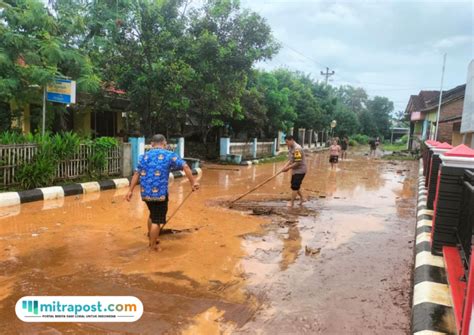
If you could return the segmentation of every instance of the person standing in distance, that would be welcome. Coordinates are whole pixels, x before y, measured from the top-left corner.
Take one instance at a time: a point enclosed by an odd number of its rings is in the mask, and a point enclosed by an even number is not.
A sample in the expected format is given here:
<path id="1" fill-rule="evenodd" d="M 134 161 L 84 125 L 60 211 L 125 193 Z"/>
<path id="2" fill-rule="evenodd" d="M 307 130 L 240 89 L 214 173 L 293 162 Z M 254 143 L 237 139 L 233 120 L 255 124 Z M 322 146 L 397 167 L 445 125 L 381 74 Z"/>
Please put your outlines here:
<path id="1" fill-rule="evenodd" d="M 338 163 L 339 157 L 341 153 L 341 148 L 338 144 L 337 140 L 333 140 L 332 143 L 332 144 L 329 148 L 329 161 L 331 165 L 331 169 L 335 169 L 335 168 Z"/>
<path id="2" fill-rule="evenodd" d="M 347 136 L 344 136 L 340 145 L 341 149 L 341 160 L 347 159 L 347 152 L 349 144 L 349 140 L 348 140 Z"/>
<path id="3" fill-rule="evenodd" d="M 191 170 L 184 160 L 179 157 L 176 153 L 167 150 L 167 142 L 165 136 L 158 134 L 152 137 L 151 144 L 152 148 L 144 154 L 140 156 L 138 164 L 130 184 L 130 188 L 125 199 L 129 202 L 133 195 L 133 190 L 140 180 L 141 198 L 146 204 L 150 212 L 148 223 L 149 246 L 151 250 L 159 251 L 157 245 L 161 227 L 166 223 L 166 217 L 168 209 L 168 183 L 170 170 L 174 169 L 183 170 L 191 185 L 193 191 L 199 190 L 199 185 L 193 175 Z"/>
<path id="4" fill-rule="evenodd" d="M 298 194 L 300 198 L 300 205 L 303 205 L 304 199 L 301 189 L 301 185 L 307 171 L 305 159 L 305 155 L 302 147 L 295 141 L 293 136 L 288 135 L 284 138 L 289 151 L 288 154 L 288 161 L 285 165 L 282 170 L 283 172 L 292 171 L 291 184 L 292 193 L 291 197 L 290 208 L 294 208 L 294 202 Z"/>

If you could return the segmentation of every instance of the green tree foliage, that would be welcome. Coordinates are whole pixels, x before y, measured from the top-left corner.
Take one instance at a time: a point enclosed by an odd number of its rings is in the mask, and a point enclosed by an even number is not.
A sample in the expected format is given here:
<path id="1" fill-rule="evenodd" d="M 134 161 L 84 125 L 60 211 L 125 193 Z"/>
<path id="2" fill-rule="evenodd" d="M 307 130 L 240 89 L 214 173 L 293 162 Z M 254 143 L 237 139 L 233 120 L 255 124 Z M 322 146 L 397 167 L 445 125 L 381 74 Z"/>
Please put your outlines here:
<path id="1" fill-rule="evenodd" d="M 375 125 L 376 129 L 376 134 L 383 137 L 388 138 L 390 135 L 390 124 L 391 114 L 394 109 L 393 101 L 392 103 L 388 98 L 384 97 L 377 96 L 372 99 L 368 101 L 367 109 Z"/>
<path id="2" fill-rule="evenodd" d="M 270 28 L 258 14 L 245 10 L 240 9 L 239 1 L 231 0 L 208 0 L 203 7 L 191 11 L 188 32 L 189 48 L 185 54 L 186 61 L 194 71 L 191 82 L 188 87 L 187 92 L 191 103 L 189 117 L 200 130 L 202 139 L 206 141 L 210 131 L 216 127 L 221 127 L 234 120 L 242 120 L 245 116 L 241 103 L 241 97 L 249 98 L 248 92 L 244 95 L 248 76 L 254 63 L 271 57 L 279 47 L 273 40 Z"/>
<path id="3" fill-rule="evenodd" d="M 267 109 L 267 113 L 268 123 L 261 128 L 269 135 L 274 134 L 279 130 L 286 130 L 293 126 L 293 123 L 296 119 L 297 115 L 293 107 L 290 102 L 290 95 L 291 91 L 289 87 L 285 87 L 279 82 L 278 75 L 278 71 L 272 73 L 255 71 L 254 74 L 254 79 L 251 83 L 257 91 L 262 92 L 264 99 L 264 103 Z"/>
<path id="4" fill-rule="evenodd" d="M 316 99 L 312 92 L 313 81 L 307 76 L 298 72 L 291 72 L 287 70 L 276 70 L 275 75 L 278 80 L 280 85 L 280 89 L 289 89 L 290 93 L 289 96 L 289 103 L 296 115 L 294 122 L 294 127 L 297 128 L 316 129 L 317 122 L 320 118 L 321 111 Z"/>
<path id="5" fill-rule="evenodd" d="M 67 21 L 61 16 L 55 17 L 46 9 L 43 2 L 36 0 L 6 0 L 7 7 L 0 12 L 0 99 L 4 101 L 14 99 L 21 101 L 28 95 L 38 93 L 38 86 L 43 87 L 57 77 L 70 77 L 78 81 L 79 89 L 90 90 L 97 89 L 99 81 L 95 73 L 90 59 L 79 50 L 72 40 L 68 38 L 68 32 L 75 23 Z"/>
<path id="6" fill-rule="evenodd" d="M 337 122 L 337 126 L 335 130 L 336 134 L 340 137 L 347 136 L 357 133 L 360 129 L 359 119 L 356 114 L 351 111 L 345 106 L 339 103 L 336 108 L 336 112 L 334 114 L 334 118 Z"/>
<path id="7" fill-rule="evenodd" d="M 345 85 L 337 88 L 317 82 L 308 75 L 282 68 L 272 71 L 255 70 L 255 64 L 271 58 L 279 48 L 265 19 L 254 12 L 241 8 L 238 0 L 206 0 L 197 5 L 189 6 L 189 0 L 49 0 L 47 7 L 42 0 L 2 0 L 0 4 L 0 91 L 1 112 L 11 105 L 22 111 L 22 104 L 41 101 L 41 88 L 56 77 L 66 76 L 76 80 L 81 98 L 73 108 L 77 111 L 86 105 L 100 111 L 109 109 L 110 99 L 105 97 L 112 87 L 126 91 L 129 131 L 139 130 L 145 137 L 160 131 L 168 135 L 179 133 L 186 135 L 194 133 L 204 142 L 227 132 L 240 137 L 274 137 L 279 130 L 286 131 L 292 127 L 319 130 L 328 129 L 332 119 L 337 121 L 336 134 L 341 136 L 362 133 L 372 137 L 387 136 L 394 104 L 383 97 L 370 98 L 363 88 Z M 48 109 L 55 115 L 48 115 L 47 125 L 64 125 L 65 107 L 50 105 Z M 8 131 L 16 111 L 0 114 L 0 128 Z"/>
<path id="8" fill-rule="evenodd" d="M 363 88 L 350 86 L 349 84 L 345 86 L 341 86 L 337 91 L 337 96 L 341 103 L 346 106 L 352 111 L 358 115 L 361 115 L 362 112 L 366 110 L 368 101 L 368 96 L 366 92 Z"/>

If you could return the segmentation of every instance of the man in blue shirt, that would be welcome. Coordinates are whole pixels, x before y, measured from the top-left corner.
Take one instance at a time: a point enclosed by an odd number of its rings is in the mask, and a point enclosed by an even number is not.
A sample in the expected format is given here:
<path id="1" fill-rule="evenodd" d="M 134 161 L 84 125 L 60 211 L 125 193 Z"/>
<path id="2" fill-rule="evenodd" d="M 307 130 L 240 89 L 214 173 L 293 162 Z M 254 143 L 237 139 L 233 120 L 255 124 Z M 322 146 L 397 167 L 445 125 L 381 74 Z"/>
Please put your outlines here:
<path id="1" fill-rule="evenodd" d="M 126 196 L 126 200 L 129 202 L 133 195 L 133 190 L 140 180 L 141 195 L 142 199 L 147 205 L 150 212 L 150 216 L 148 222 L 148 228 L 151 250 L 159 250 L 157 246 L 161 225 L 166 223 L 166 216 L 168 208 L 168 182 L 170 170 L 183 170 L 191 184 L 192 190 L 194 191 L 199 189 L 199 185 L 195 179 L 189 166 L 176 153 L 166 150 L 167 146 L 166 138 L 161 133 L 153 136 L 151 141 L 152 149 L 148 151 L 140 157 L 137 167 L 131 181 L 129 191 Z"/>

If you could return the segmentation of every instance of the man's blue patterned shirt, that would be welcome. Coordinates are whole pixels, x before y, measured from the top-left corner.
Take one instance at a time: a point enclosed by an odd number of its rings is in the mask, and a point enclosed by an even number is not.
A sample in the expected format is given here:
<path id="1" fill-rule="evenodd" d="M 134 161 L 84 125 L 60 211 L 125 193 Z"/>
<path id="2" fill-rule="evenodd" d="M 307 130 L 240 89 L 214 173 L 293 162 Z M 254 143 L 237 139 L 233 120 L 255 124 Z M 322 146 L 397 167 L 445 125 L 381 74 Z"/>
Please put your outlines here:
<path id="1" fill-rule="evenodd" d="M 186 162 L 180 158 L 176 153 L 164 149 L 154 148 L 141 155 L 136 170 L 140 176 L 140 183 L 142 200 L 147 201 L 164 201 L 167 199 L 168 191 L 168 182 L 170 170 L 182 170 Z"/>

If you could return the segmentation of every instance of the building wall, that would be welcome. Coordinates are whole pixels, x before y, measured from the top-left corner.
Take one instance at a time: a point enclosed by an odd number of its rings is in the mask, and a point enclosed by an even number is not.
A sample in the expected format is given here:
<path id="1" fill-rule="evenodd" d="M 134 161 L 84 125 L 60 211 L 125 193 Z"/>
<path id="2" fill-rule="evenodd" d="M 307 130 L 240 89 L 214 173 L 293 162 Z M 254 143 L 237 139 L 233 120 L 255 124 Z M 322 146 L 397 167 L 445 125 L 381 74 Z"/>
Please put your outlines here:
<path id="1" fill-rule="evenodd" d="M 422 133 L 422 127 L 423 121 L 417 121 L 415 122 L 414 131 L 414 135 L 421 135 Z"/>
<path id="2" fill-rule="evenodd" d="M 437 110 L 435 110 L 428 112 L 425 116 L 425 120 L 432 122 L 436 122 L 437 114 Z"/>
<path id="3" fill-rule="evenodd" d="M 91 113 L 90 109 L 86 109 L 88 110 L 79 111 L 75 111 L 73 112 L 73 116 L 74 132 L 78 133 L 78 134 L 87 136 L 91 134 Z"/>
<path id="4" fill-rule="evenodd" d="M 117 124 L 116 126 L 117 132 L 124 131 L 125 129 L 125 121 L 123 115 L 122 117 L 122 112 L 117 112 Z"/>
<path id="5" fill-rule="evenodd" d="M 440 142 L 446 142 L 450 144 L 451 144 L 452 140 L 453 127 L 453 123 L 451 122 L 447 122 L 445 123 L 440 123 L 439 125 L 438 136 L 437 140 Z"/>
<path id="6" fill-rule="evenodd" d="M 453 124 L 453 128 L 452 143 L 453 146 L 458 146 L 456 145 L 462 144 L 463 139 L 463 135 L 460 132 L 462 119 Z"/>
<path id="7" fill-rule="evenodd" d="M 23 133 L 27 133 L 31 132 L 31 120 L 30 105 L 28 104 L 26 104 L 23 109 L 22 124 L 22 129 Z"/>
<path id="8" fill-rule="evenodd" d="M 447 104 L 442 106 L 441 111 L 441 120 L 458 116 L 462 116 L 463 106 L 464 102 L 463 98 L 451 102 Z"/>
<path id="9" fill-rule="evenodd" d="M 474 137 L 473 135 L 474 133 L 467 133 L 463 134 L 463 140 L 464 144 L 474 149 Z"/>
<path id="10" fill-rule="evenodd" d="M 437 141 L 443 142 L 447 142 L 454 145 L 454 137 L 458 143 L 460 135 L 460 125 L 459 121 L 454 122 L 444 122 L 439 124 L 438 137 Z M 461 116 L 462 114 L 464 99 L 459 99 L 442 106 L 440 114 L 440 118 L 441 120 L 454 117 Z M 462 139 L 460 143 L 458 144 L 462 143 Z"/>
<path id="11" fill-rule="evenodd" d="M 29 104 L 25 104 L 24 106 L 20 106 L 15 103 L 16 102 L 11 102 L 10 104 L 10 108 L 12 111 L 15 110 L 22 110 L 21 115 L 21 116 L 13 118 L 12 121 L 12 127 L 15 128 L 19 128 L 21 129 L 23 133 L 27 133 L 31 131 L 30 126 L 30 108 Z"/>

